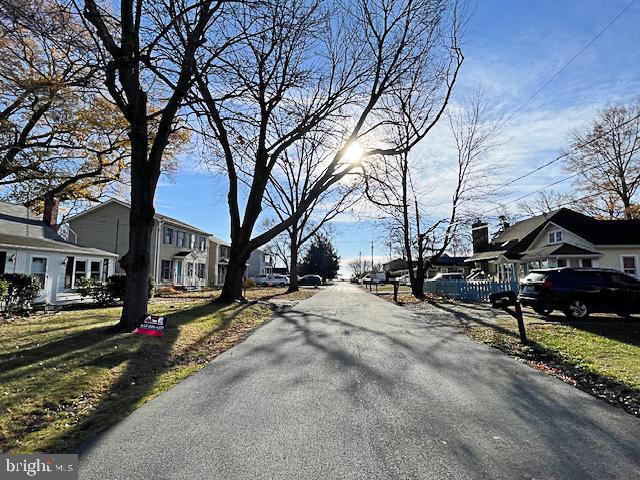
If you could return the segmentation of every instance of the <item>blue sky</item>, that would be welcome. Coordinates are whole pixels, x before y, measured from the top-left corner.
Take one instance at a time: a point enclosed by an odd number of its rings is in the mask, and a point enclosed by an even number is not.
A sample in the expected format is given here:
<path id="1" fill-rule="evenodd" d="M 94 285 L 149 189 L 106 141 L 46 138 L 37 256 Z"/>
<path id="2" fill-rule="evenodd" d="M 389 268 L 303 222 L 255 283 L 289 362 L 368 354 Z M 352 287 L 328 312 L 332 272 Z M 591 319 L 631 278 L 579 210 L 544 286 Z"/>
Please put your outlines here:
<path id="1" fill-rule="evenodd" d="M 505 181 L 546 162 L 559 154 L 568 142 L 568 132 L 589 123 L 600 109 L 612 103 L 629 101 L 640 93 L 640 0 L 635 4 L 531 101 L 521 105 L 579 51 L 628 4 L 631 0 L 478 0 L 464 40 L 465 63 L 455 95 L 463 96 L 478 88 L 485 90 L 501 117 L 510 119 L 501 136 L 501 146 L 495 154 L 503 164 Z M 229 238 L 229 224 L 226 201 L 226 184 L 223 178 L 186 168 L 173 179 L 162 179 L 157 192 L 155 205 L 159 211 L 195 225 L 223 238 Z M 335 223 L 335 243 L 344 262 L 357 256 L 360 251 L 370 258 L 372 239 L 376 258 L 386 257 L 388 250 L 383 230 L 371 220 L 355 222 L 353 216 L 347 216 Z M 565 177 L 560 162 L 555 167 L 546 169 L 513 186 L 500 201 L 505 202 Z M 425 139 L 413 154 L 426 157 L 447 154 L 447 133 L 442 129 Z M 439 180 L 433 195 L 434 206 L 449 195 L 449 186 L 441 181 L 441 170 L 428 164 L 422 174 L 425 182 Z M 571 188 L 570 181 L 554 188 Z"/>

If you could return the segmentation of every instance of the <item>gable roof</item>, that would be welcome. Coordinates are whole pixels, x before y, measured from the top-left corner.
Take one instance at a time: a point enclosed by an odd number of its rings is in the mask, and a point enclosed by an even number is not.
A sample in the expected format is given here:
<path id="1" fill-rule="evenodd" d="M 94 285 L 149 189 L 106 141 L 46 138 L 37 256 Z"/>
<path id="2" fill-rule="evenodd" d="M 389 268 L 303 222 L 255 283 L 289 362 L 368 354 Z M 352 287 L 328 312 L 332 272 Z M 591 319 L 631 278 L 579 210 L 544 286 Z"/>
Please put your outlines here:
<path id="1" fill-rule="evenodd" d="M 26 207 L 0 201 L 0 245 L 12 247 L 40 249 L 105 256 L 117 256 L 116 254 L 93 248 L 83 247 L 67 241 L 54 229 L 42 221 L 37 214 Z"/>
<path id="2" fill-rule="evenodd" d="M 208 232 L 175 218 L 155 212 L 154 219 L 160 221 L 170 223 L 175 226 L 181 227 L 187 229 L 197 232 L 205 236 L 211 236 Z M 114 198 L 109 198 L 109 199 L 85 210 L 68 219 L 69 222 L 93 212 L 108 205 L 115 203 L 128 209 L 132 208 L 130 204 L 121 200 Z"/>
<path id="3" fill-rule="evenodd" d="M 64 240 L 53 228 L 43 222 L 40 216 L 25 206 L 13 204 L 5 202 L 0 202 L 0 232 L 3 234 L 17 236 L 27 236 L 32 238 L 36 238 L 56 240 Z"/>
<path id="4" fill-rule="evenodd" d="M 640 245 L 640 220 L 600 220 L 566 208 L 561 208 L 550 212 L 529 218 L 516 223 L 496 235 L 484 251 L 476 253 L 466 261 L 475 261 L 495 259 L 503 253 L 508 258 L 517 259 L 519 254 L 526 250 L 540 233 L 550 222 L 575 234 L 594 245 Z"/>

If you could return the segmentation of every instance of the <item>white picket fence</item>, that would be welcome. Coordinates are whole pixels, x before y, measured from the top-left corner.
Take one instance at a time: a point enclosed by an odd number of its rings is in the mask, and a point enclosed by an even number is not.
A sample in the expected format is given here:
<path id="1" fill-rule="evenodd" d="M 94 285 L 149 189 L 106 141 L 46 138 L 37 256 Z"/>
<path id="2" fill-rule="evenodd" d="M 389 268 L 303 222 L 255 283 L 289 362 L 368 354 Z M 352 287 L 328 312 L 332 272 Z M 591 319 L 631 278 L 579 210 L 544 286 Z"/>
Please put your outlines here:
<path id="1" fill-rule="evenodd" d="M 489 302 L 489 298 L 490 294 L 499 292 L 510 291 L 518 292 L 518 281 L 507 281 L 503 282 L 489 281 L 468 282 L 464 280 L 458 281 L 429 281 L 425 282 L 424 287 L 425 293 L 431 293 L 444 297 L 473 302 Z"/>

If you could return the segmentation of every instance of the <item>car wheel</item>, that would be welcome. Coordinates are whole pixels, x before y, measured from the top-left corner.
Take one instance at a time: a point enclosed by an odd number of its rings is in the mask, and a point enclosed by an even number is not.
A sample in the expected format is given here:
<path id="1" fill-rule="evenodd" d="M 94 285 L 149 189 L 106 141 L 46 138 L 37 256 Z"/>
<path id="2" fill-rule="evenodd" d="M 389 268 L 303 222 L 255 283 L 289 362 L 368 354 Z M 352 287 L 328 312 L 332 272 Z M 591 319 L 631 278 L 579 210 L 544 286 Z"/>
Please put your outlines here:
<path id="1" fill-rule="evenodd" d="M 585 319 L 589 316 L 589 311 L 587 305 L 581 300 L 575 299 L 570 301 L 564 313 L 569 319 L 576 320 L 580 320 Z"/>
<path id="2" fill-rule="evenodd" d="M 550 315 L 553 311 L 553 309 L 548 307 L 536 307 L 532 309 L 537 313 L 541 315 L 546 316 Z"/>

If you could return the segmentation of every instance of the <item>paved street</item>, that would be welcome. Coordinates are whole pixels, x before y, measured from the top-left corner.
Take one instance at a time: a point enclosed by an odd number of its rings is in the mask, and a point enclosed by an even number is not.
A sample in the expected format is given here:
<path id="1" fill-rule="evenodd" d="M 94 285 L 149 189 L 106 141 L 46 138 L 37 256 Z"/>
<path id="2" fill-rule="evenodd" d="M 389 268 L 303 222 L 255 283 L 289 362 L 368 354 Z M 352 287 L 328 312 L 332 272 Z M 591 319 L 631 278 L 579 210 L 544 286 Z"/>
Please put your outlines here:
<path id="1" fill-rule="evenodd" d="M 640 479 L 640 420 L 559 381 L 465 337 L 435 317 L 421 318 L 345 283 L 325 290 L 276 317 L 241 344 L 223 354 L 209 366 L 141 408 L 82 450 L 80 478 L 88 479 L 404 479 Z"/>

